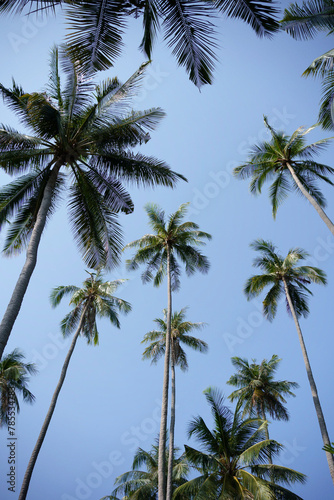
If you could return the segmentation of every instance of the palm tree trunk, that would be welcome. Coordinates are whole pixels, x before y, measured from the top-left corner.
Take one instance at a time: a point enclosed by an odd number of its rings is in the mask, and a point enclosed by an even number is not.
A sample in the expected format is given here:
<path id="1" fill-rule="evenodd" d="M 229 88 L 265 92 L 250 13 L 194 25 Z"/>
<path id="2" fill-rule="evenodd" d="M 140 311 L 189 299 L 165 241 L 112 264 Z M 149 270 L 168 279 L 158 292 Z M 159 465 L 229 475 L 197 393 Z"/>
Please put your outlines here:
<path id="1" fill-rule="evenodd" d="M 18 315 L 32 274 L 36 265 L 38 249 L 42 233 L 45 226 L 47 214 L 51 204 L 53 193 L 61 163 L 56 163 L 52 171 L 44 191 L 43 197 L 34 226 L 27 249 L 25 263 L 20 274 L 8 305 L 0 325 L 0 360 L 6 346 L 14 324 Z"/>
<path id="2" fill-rule="evenodd" d="M 176 390 L 175 367 L 175 353 L 173 347 L 173 341 L 171 338 L 171 417 L 170 422 L 169 445 L 168 470 L 167 477 L 167 500 L 171 500 L 173 492 L 173 483 L 172 479 L 173 471 L 174 444 L 175 417 L 176 401 Z"/>
<path id="3" fill-rule="evenodd" d="M 172 304 L 171 283 L 170 258 L 170 248 L 168 244 L 167 249 L 167 288 L 168 293 L 167 316 L 166 346 L 164 368 L 162 400 L 161 419 L 160 428 L 159 445 L 158 466 L 158 500 L 166 500 L 166 465 L 165 461 L 166 439 L 167 420 L 168 402 L 169 373 L 170 355 L 171 325 L 171 314 Z"/>
<path id="4" fill-rule="evenodd" d="M 36 443 L 26 470 L 21 489 L 18 500 L 25 500 L 36 461 L 50 423 L 52 416 L 54 412 L 59 394 L 64 382 L 70 360 L 83 325 L 85 312 L 87 308 L 87 305 L 82 312 L 80 322 L 64 362 L 59 380 L 54 393 L 46 416 Z"/>
<path id="5" fill-rule="evenodd" d="M 289 170 L 293 179 L 302 193 L 312 205 L 315 209 L 323 221 L 327 226 L 333 235 L 334 235 L 334 225 L 324 211 L 319 205 L 312 195 L 307 191 L 300 181 L 293 168 L 289 163 L 287 163 L 287 167 Z"/>
<path id="6" fill-rule="evenodd" d="M 289 307 L 293 317 L 297 331 L 301 347 L 305 365 L 313 399 L 314 404 L 317 416 L 324 445 L 329 444 L 330 446 L 330 441 L 327 429 L 318 394 L 316 385 L 313 376 L 307 352 L 302 333 L 296 313 L 290 296 L 286 280 L 283 278 L 284 287 Z M 326 452 L 327 459 L 329 468 L 333 483 L 334 483 L 334 459 L 332 453 Z"/>

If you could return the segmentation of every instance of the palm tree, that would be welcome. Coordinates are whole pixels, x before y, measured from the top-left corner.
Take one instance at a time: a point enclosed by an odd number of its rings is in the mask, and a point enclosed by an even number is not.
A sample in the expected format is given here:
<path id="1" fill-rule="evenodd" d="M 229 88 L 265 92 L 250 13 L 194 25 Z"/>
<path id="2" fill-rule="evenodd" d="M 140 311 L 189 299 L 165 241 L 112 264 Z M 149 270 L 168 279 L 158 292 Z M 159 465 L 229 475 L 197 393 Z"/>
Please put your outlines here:
<path id="1" fill-rule="evenodd" d="M 286 402 L 284 396 L 295 396 L 291 389 L 300 387 L 296 382 L 283 381 L 274 379 L 275 374 L 281 361 L 277 355 L 273 355 L 268 362 L 265 358 L 259 365 L 254 358 L 251 364 L 245 359 L 238 357 L 231 357 L 232 365 L 237 369 L 237 373 L 231 376 L 226 383 L 239 388 L 230 394 L 229 398 L 232 402 L 236 400 L 240 403 L 243 408 L 242 418 L 248 413 L 250 417 L 254 411 L 259 419 L 267 420 L 266 412 L 274 419 L 287 421 L 289 417 L 288 413 L 284 405 Z M 269 438 L 268 427 L 265 430 L 267 440 Z M 272 463 L 270 455 L 268 463 Z"/>
<path id="2" fill-rule="evenodd" d="M 302 500 L 299 496 L 279 485 L 280 482 L 288 486 L 297 482 L 301 483 L 305 482 L 305 475 L 282 466 L 267 464 L 269 454 L 277 455 L 282 448 L 280 444 L 273 440 L 265 439 L 265 429 L 267 422 L 257 418 L 248 418 L 243 420 L 240 414 L 240 407 L 236 408 L 234 415 L 224 404 L 224 398 L 217 389 L 210 388 L 203 392 L 211 409 L 215 427 L 211 430 L 199 415 L 190 422 L 188 430 L 189 437 L 195 436 L 202 446 L 204 451 L 197 450 L 185 445 L 185 453 L 190 465 L 201 472 L 200 476 L 189 481 L 177 489 L 174 496 L 175 500 L 181 498 L 181 494 L 189 494 L 200 500 L 216 500 L 220 499 L 233 500 L 249 500 L 253 499 L 270 500 L 277 498 L 289 500 Z"/>
<path id="3" fill-rule="evenodd" d="M 148 131 L 154 129 L 164 114 L 159 108 L 140 112 L 127 112 L 129 100 L 138 88 L 145 65 L 141 66 L 137 72 L 123 85 L 116 79 L 103 81 L 99 86 L 95 86 L 81 69 L 64 56 L 61 60 L 68 81 L 63 89 L 60 83 L 59 62 L 60 56 L 56 47 L 51 54 L 50 80 L 46 92 L 26 94 L 14 81 L 12 90 L 0 85 L 0 91 L 6 103 L 15 111 L 22 122 L 32 130 L 33 135 L 22 134 L 10 127 L 0 124 L 0 166 L 11 175 L 20 175 L 17 179 L 0 189 L 0 226 L 11 221 L 5 247 L 6 254 L 17 251 L 28 243 L 27 258 L 0 327 L 0 358 L 18 313 L 36 262 L 39 242 L 46 223 L 54 211 L 67 186 L 69 186 L 69 218 L 77 244 L 87 266 L 91 268 L 107 267 L 119 262 L 122 240 L 121 231 L 115 212 L 129 213 L 133 211 L 133 204 L 130 196 L 122 185 L 121 180 L 146 186 L 163 185 L 173 187 L 178 179 L 183 177 L 172 171 L 161 161 L 132 152 L 131 148 L 149 139 Z"/>
<path id="4" fill-rule="evenodd" d="M 294 320 L 297 331 L 313 399 L 321 433 L 324 445 L 330 444 L 328 433 L 309 359 L 298 318 L 302 316 L 306 317 L 309 312 L 307 301 L 307 294 L 312 294 L 306 285 L 311 283 L 326 284 L 325 273 L 318 268 L 304 265 L 298 266 L 299 261 L 305 260 L 309 255 L 300 248 L 291 249 L 285 258 L 278 254 L 275 247 L 272 243 L 262 240 L 256 240 L 250 245 L 254 250 L 260 252 L 260 256 L 254 260 L 254 265 L 262 270 L 262 274 L 253 276 L 247 280 L 244 291 L 248 299 L 258 296 L 266 287 L 270 287 L 263 301 L 263 309 L 265 317 L 271 322 L 276 314 L 278 301 L 284 293 L 285 295 L 287 308 Z M 334 483 L 334 462 L 333 457 L 330 453 L 326 453 L 329 468 Z"/>
<path id="5" fill-rule="evenodd" d="M 118 316 L 118 311 L 127 314 L 131 309 L 130 304 L 122 299 L 114 296 L 114 292 L 125 280 L 103 281 L 102 275 L 99 273 L 89 273 L 90 275 L 84 282 L 82 288 L 73 285 L 67 286 L 60 286 L 52 290 L 50 298 L 52 306 L 55 307 L 59 304 L 65 295 L 71 295 L 71 299 L 69 304 L 74 306 L 61 322 L 61 329 L 64 337 L 75 331 L 70 347 L 64 362 L 59 380 L 54 393 L 46 416 L 26 470 L 18 500 L 25 500 L 28 490 L 31 477 L 36 461 L 47 431 L 56 406 L 57 400 L 65 379 L 69 363 L 77 341 L 80 335 L 86 338 L 88 344 L 98 344 L 99 335 L 96 322 L 97 318 L 107 318 L 115 328 L 120 328 L 120 324 Z"/>
<path id="6" fill-rule="evenodd" d="M 233 172 L 236 177 L 242 179 L 251 178 L 250 188 L 251 194 L 260 194 L 265 181 L 275 178 L 269 190 L 272 207 L 273 216 L 276 217 L 278 207 L 287 196 L 290 191 L 294 190 L 303 194 L 312 205 L 334 236 L 334 225 L 323 210 L 326 204 L 324 197 L 314 182 L 320 179 L 331 185 L 334 183 L 326 176 L 334 173 L 334 168 L 313 161 L 312 157 L 324 148 L 330 139 L 323 139 L 305 146 L 305 135 L 311 131 L 314 127 L 306 129 L 298 128 L 290 137 L 283 132 L 274 130 L 269 124 L 265 116 L 264 121 L 272 136 L 270 142 L 264 142 L 253 146 L 249 159 L 246 163 L 235 168 Z"/>
<path id="7" fill-rule="evenodd" d="M 203 0 L 192 1 L 186 0 L 113 0 L 82 2 L 78 0 L 2 0 L 0 7 L 0 12 L 26 12 L 40 10 L 44 12 L 48 10 L 55 11 L 56 5 L 66 6 L 66 16 L 69 27 L 67 39 L 75 59 L 86 65 L 88 69 L 100 70 L 109 68 L 121 53 L 123 44 L 122 36 L 130 15 L 142 19 L 144 32 L 140 47 L 146 56 L 151 59 L 153 46 L 161 27 L 164 32 L 164 38 L 180 65 L 185 67 L 190 79 L 198 86 L 212 82 L 212 73 L 215 61 L 216 37 L 213 21 L 217 14 L 240 19 L 250 25 L 257 35 L 269 37 L 279 29 L 276 19 L 277 9 L 273 0 L 256 1 L 252 0 L 235 0 L 228 2 L 221 0 L 210 2 Z"/>
<path id="8" fill-rule="evenodd" d="M 24 363 L 24 356 L 19 349 L 15 349 L 10 353 L 5 355 L 0 363 L 0 426 L 7 424 L 7 426 L 12 419 L 13 414 L 9 414 L 15 407 L 15 411 L 20 412 L 20 406 L 17 394 L 21 394 L 24 402 L 33 403 L 35 399 L 34 395 L 28 390 L 29 375 L 33 375 L 37 373 L 37 370 L 34 363 Z"/>
<path id="9" fill-rule="evenodd" d="M 207 352 L 208 347 L 207 343 L 188 334 L 192 331 L 200 329 L 205 325 L 202 323 L 194 323 L 189 321 L 185 321 L 185 317 L 187 308 L 183 308 L 178 312 L 173 313 L 171 319 L 171 339 L 170 352 L 171 380 L 171 410 L 169 440 L 169 451 L 167 479 L 172 479 L 174 441 L 175 419 L 176 397 L 176 387 L 175 366 L 180 366 L 181 370 L 186 371 L 188 368 L 188 364 L 186 354 L 182 346 L 182 344 L 200 352 Z M 143 359 L 151 359 L 152 363 L 156 363 L 165 354 L 166 344 L 166 340 L 167 324 L 166 320 L 167 310 L 163 309 L 164 319 L 158 318 L 154 320 L 159 329 L 148 332 L 144 337 L 142 343 L 149 344 L 143 354 Z M 167 483 L 167 499 L 170 500 L 172 493 L 172 485 Z"/>
<path id="10" fill-rule="evenodd" d="M 103 497 L 101 500 L 112 500 L 117 499 L 120 494 L 123 498 L 137 500 L 156 500 L 158 489 L 158 463 L 159 447 L 157 442 L 148 452 L 140 448 L 136 451 L 132 466 L 132 470 L 123 474 L 116 478 L 115 483 L 116 487 L 113 491 L 110 496 Z M 189 471 L 189 467 L 184 454 L 177 458 L 174 455 L 173 464 L 173 490 L 182 484 L 186 482 Z M 167 461 L 168 459 L 168 450 L 166 446 L 165 453 Z M 146 471 L 138 470 L 145 465 Z M 179 448 L 175 448 L 174 453 L 179 452 Z"/>
<path id="11" fill-rule="evenodd" d="M 155 234 L 146 234 L 140 239 L 128 244 L 125 248 L 139 248 L 133 258 L 127 261 L 127 268 L 134 271 L 142 264 L 146 265 L 145 270 L 142 275 L 142 281 L 145 283 L 153 281 L 154 286 L 159 286 L 162 282 L 164 277 L 167 276 L 167 297 L 166 340 L 163 385 L 161 419 L 159 443 L 159 500 L 166 500 L 165 454 L 168 400 L 171 331 L 172 299 L 172 292 L 178 289 L 180 285 L 180 274 L 181 270 L 178 258 L 185 266 L 186 273 L 189 277 L 198 270 L 203 273 L 207 273 L 209 269 L 209 260 L 195 247 L 205 244 L 203 240 L 211 239 L 211 235 L 199 230 L 198 225 L 192 222 L 182 222 L 187 210 L 188 204 L 182 204 L 177 211 L 169 216 L 166 222 L 165 212 L 154 204 L 147 204 L 145 209 L 149 218 L 149 222 Z"/>

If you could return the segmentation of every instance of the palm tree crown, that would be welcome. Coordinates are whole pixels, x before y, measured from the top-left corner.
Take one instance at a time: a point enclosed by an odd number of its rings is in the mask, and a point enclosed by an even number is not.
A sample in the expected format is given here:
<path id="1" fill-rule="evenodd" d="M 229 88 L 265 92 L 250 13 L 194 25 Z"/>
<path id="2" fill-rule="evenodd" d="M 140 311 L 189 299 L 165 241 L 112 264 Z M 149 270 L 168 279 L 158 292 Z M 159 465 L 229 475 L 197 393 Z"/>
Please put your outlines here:
<path id="1" fill-rule="evenodd" d="M 37 373 L 37 369 L 33 363 L 24 363 L 24 357 L 19 349 L 15 349 L 12 352 L 4 356 L 0 362 L 0 426 L 9 422 L 8 408 L 14 406 L 17 412 L 21 411 L 17 395 L 21 394 L 24 402 L 33 403 L 35 399 L 34 395 L 29 391 L 27 387 L 29 379 L 29 375 L 33 375 Z"/>
<path id="2" fill-rule="evenodd" d="M 159 449 L 158 444 L 154 444 L 149 452 L 140 448 L 136 451 L 132 466 L 132 471 L 127 472 L 116 478 L 115 483 L 116 487 L 110 496 L 103 497 L 101 500 L 114 500 L 120 495 L 126 495 L 126 498 L 130 498 L 134 500 L 156 500 L 158 489 L 158 453 Z M 174 489 L 186 482 L 190 470 L 184 455 L 178 457 L 174 456 L 173 463 L 173 487 Z M 168 461 L 168 450 L 166 446 L 165 453 Z M 138 470 L 145 465 L 146 471 Z M 179 452 L 178 448 L 174 450 L 175 454 Z"/>
<path id="3" fill-rule="evenodd" d="M 172 315 L 171 322 L 171 359 L 173 359 L 174 364 L 180 367 L 184 371 L 188 369 L 188 364 L 186 354 L 182 346 L 182 344 L 200 352 L 207 352 L 208 346 L 206 342 L 200 339 L 194 337 L 188 334 L 194 329 L 199 330 L 206 324 L 202 323 L 195 323 L 185 320 L 187 308 L 184 308 L 179 311 L 175 311 Z M 164 319 L 157 317 L 154 321 L 160 330 L 152 330 L 145 335 L 141 343 L 149 344 L 146 348 L 143 354 L 143 359 L 151 359 L 152 363 L 156 363 L 165 354 L 166 342 L 167 324 L 166 320 L 167 310 L 163 309 Z"/>
<path id="4" fill-rule="evenodd" d="M 188 437 L 195 436 L 203 448 L 203 452 L 185 445 L 188 463 L 202 474 L 179 487 L 175 493 L 174 499 L 182 498 L 178 494 L 187 494 L 199 500 L 218 500 L 223 498 L 227 500 L 240 500 L 260 498 L 264 500 L 271 500 L 275 498 L 301 500 L 300 497 L 278 484 L 288 485 L 297 482 L 303 483 L 305 479 L 304 475 L 291 469 L 267 463 L 269 454 L 277 455 L 282 448 L 280 444 L 273 440 L 265 439 L 265 429 L 267 422 L 257 418 L 242 419 L 238 406 L 234 414 L 224 404 L 224 398 L 217 389 L 208 388 L 205 392 L 205 396 L 210 406 L 214 422 L 213 430 L 209 429 L 202 417 L 198 416 L 189 423 Z"/>
<path id="5" fill-rule="evenodd" d="M 161 109 L 156 108 L 142 112 L 128 111 L 130 98 L 135 94 L 145 68 L 145 64 L 123 85 L 116 78 L 106 80 L 98 86 L 94 85 L 78 65 L 71 63 L 68 57 L 61 57 L 56 47 L 51 53 L 50 80 L 45 92 L 28 94 L 14 82 L 12 90 L 0 85 L 0 91 L 5 101 L 19 117 L 22 123 L 31 129 L 33 135 L 23 134 L 5 125 L 0 125 L 0 166 L 11 175 L 19 175 L 18 179 L 0 189 L 0 226 L 13 219 L 5 245 L 5 252 L 17 251 L 28 240 L 40 208 L 45 190 L 53 174 L 56 178 L 50 205 L 47 212 L 48 217 L 53 213 L 65 188 L 69 186 L 69 216 L 74 235 L 86 264 L 91 268 L 108 265 L 118 260 L 121 243 L 121 232 L 114 212 L 133 212 L 133 204 L 130 196 L 120 182 L 124 181 L 149 186 L 159 184 L 173 187 L 181 176 L 173 172 L 163 163 L 155 159 L 132 153 L 131 148 L 149 140 L 149 131 L 154 129 L 164 115 Z M 61 87 L 60 58 L 67 78 L 66 86 Z"/>
<path id="6" fill-rule="evenodd" d="M 185 265 L 186 274 L 189 276 L 193 274 L 198 270 L 203 273 L 207 273 L 209 269 L 209 260 L 195 247 L 205 245 L 204 240 L 206 239 L 211 240 L 211 235 L 199 230 L 198 225 L 192 222 L 182 222 L 187 210 L 188 204 L 182 204 L 176 212 L 170 215 L 166 222 L 165 212 L 159 208 L 157 204 L 147 204 L 145 209 L 149 218 L 149 223 L 155 234 L 146 234 L 140 239 L 127 244 L 125 248 L 139 248 L 132 259 L 127 260 L 127 268 L 130 270 L 136 270 L 142 264 L 146 264 L 146 268 L 142 274 L 142 281 L 145 283 L 153 281 L 154 286 L 159 286 L 167 274 L 167 254 L 170 253 L 171 288 L 175 291 L 180 287 L 180 277 L 181 269 L 178 259 Z"/>
<path id="7" fill-rule="evenodd" d="M 305 251 L 299 248 L 295 248 L 290 250 L 285 258 L 276 253 L 276 248 L 272 243 L 262 240 L 256 240 L 250 245 L 254 250 L 260 252 L 261 256 L 254 260 L 254 266 L 261 269 L 263 273 L 259 275 L 255 275 L 247 280 L 244 291 L 248 299 L 258 296 L 265 288 L 270 287 L 263 301 L 263 308 L 264 314 L 269 321 L 272 321 L 276 314 L 279 299 L 284 295 L 286 285 L 289 294 L 295 311 L 297 315 L 306 317 L 309 312 L 307 301 L 307 294 L 313 295 L 306 285 L 311 283 L 326 284 L 326 275 L 320 268 L 304 265 L 298 266 L 299 261 L 307 259 L 308 255 Z M 287 299 L 286 304 L 287 308 L 291 313 L 291 307 Z"/>
<path id="8" fill-rule="evenodd" d="M 96 322 L 97 318 L 107 318 L 115 328 L 120 328 L 118 312 L 125 314 L 131 311 L 131 305 L 126 301 L 115 296 L 114 293 L 125 280 L 104 281 L 101 271 L 94 273 L 89 273 L 89 277 L 84 281 L 81 288 L 73 285 L 60 286 L 53 289 L 50 296 L 51 306 L 56 307 L 67 294 L 71 296 L 69 304 L 74 307 L 64 318 L 61 323 L 61 329 L 64 336 L 67 336 L 75 330 L 80 322 L 80 334 L 85 337 L 88 343 L 98 344 L 98 332 Z"/>
<path id="9" fill-rule="evenodd" d="M 226 383 L 239 388 L 230 394 L 229 399 L 232 401 L 239 400 L 243 407 L 243 417 L 248 413 L 250 417 L 254 411 L 260 418 L 266 418 L 265 415 L 269 414 L 271 418 L 279 420 L 288 420 L 289 416 L 285 406 L 286 401 L 284 396 L 295 396 L 291 389 L 299 387 L 298 383 L 294 382 L 275 380 L 274 377 L 281 361 L 277 355 L 273 355 L 269 361 L 265 359 L 258 365 L 254 359 L 250 365 L 248 360 L 237 357 L 231 359 L 233 366 L 237 369 L 237 373 L 231 376 Z"/>
<path id="10" fill-rule="evenodd" d="M 214 51 L 216 45 L 213 21 L 218 12 L 232 18 L 238 18 L 250 25 L 258 36 L 270 36 L 279 29 L 275 18 L 278 11 L 272 0 L 255 1 L 251 0 L 233 0 L 228 2 L 221 0 L 210 2 L 203 0 L 149 0 L 113 0 L 82 2 L 78 0 L 3 0 L 0 6 L 0 12 L 20 12 L 28 6 L 34 12 L 40 9 L 54 11 L 57 5 L 66 6 L 66 16 L 69 26 L 67 41 L 70 45 L 72 54 L 90 69 L 99 70 L 109 68 L 121 53 L 123 44 L 122 38 L 129 16 L 143 19 L 143 36 L 140 47 L 150 60 L 159 29 L 164 31 L 164 38 L 180 65 L 185 66 L 190 79 L 199 87 L 204 84 L 212 82 L 212 73 L 216 57 Z"/>
<path id="11" fill-rule="evenodd" d="M 273 215 L 275 219 L 279 206 L 287 196 L 290 191 L 296 191 L 305 195 L 311 203 L 313 198 L 317 206 L 322 207 L 326 205 L 324 197 L 316 185 L 316 180 L 322 180 L 331 185 L 334 183 L 327 176 L 334 173 L 334 168 L 315 162 L 312 158 L 323 149 L 330 139 L 323 139 L 309 145 L 305 145 L 305 135 L 311 131 L 314 127 L 306 129 L 298 128 L 290 137 L 281 131 L 275 131 L 269 124 L 265 116 L 264 122 L 271 135 L 271 140 L 253 146 L 248 161 L 244 164 L 235 168 L 233 172 L 236 177 L 240 179 L 251 178 L 250 188 L 251 194 L 260 194 L 264 183 L 273 180 L 269 190 Z"/>

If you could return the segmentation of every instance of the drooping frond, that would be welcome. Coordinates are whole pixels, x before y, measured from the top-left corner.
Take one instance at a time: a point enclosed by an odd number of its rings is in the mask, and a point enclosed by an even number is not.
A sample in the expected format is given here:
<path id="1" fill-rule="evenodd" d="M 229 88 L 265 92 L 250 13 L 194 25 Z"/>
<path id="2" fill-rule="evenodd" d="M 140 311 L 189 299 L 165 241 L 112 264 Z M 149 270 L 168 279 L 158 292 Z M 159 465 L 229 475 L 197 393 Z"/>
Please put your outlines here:
<path id="1" fill-rule="evenodd" d="M 194 1 L 190 3 L 182 0 L 165 0 L 160 2 L 163 16 L 163 20 L 162 27 L 165 32 L 165 38 L 174 55 L 176 56 L 179 65 L 185 66 L 190 79 L 199 89 L 204 84 L 208 84 L 212 83 L 212 74 L 216 57 L 214 51 L 216 47 L 215 38 L 215 34 L 212 23 L 208 20 L 212 16 L 214 11 L 211 5 L 207 2 Z"/>
<path id="2" fill-rule="evenodd" d="M 109 68 L 120 54 L 123 46 L 122 37 L 125 25 L 124 15 L 120 7 L 122 1 L 94 0 L 87 2 L 68 2 L 67 11 L 67 17 L 69 22 L 70 30 L 66 37 L 67 42 L 69 46 L 69 52 L 74 60 L 79 60 L 81 65 L 88 73 L 94 71 L 104 70 Z"/>
<path id="3" fill-rule="evenodd" d="M 250 25 L 258 36 L 262 37 L 263 36 L 271 37 L 274 33 L 278 31 L 279 27 L 276 17 L 279 12 L 279 10 L 271 0 L 260 1 L 244 0 L 214 0 L 215 5 L 225 14 L 229 17 L 240 19 Z"/>

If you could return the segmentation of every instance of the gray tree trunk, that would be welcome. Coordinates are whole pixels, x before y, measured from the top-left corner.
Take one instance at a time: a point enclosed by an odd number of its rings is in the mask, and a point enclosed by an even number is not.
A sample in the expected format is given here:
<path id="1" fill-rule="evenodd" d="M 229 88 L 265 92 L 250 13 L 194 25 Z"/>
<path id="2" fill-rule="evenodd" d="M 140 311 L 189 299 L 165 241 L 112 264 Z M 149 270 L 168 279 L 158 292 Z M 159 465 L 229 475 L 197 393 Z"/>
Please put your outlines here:
<path id="1" fill-rule="evenodd" d="M 165 460 L 167 420 L 168 404 L 169 373 L 170 355 L 171 325 L 172 296 L 171 291 L 170 251 L 170 247 L 167 245 L 167 292 L 168 296 L 167 313 L 167 319 L 166 344 L 164 368 L 162 402 L 161 417 L 159 441 L 158 464 L 158 500 L 166 500 L 166 465 Z"/>
<path id="2" fill-rule="evenodd" d="M 332 221 L 331 221 L 324 211 L 313 197 L 305 188 L 300 181 L 293 168 L 289 163 L 287 163 L 287 167 L 289 170 L 293 179 L 302 193 L 312 205 L 315 209 L 323 221 L 327 226 L 333 235 L 334 235 L 334 225 Z"/>
<path id="3" fill-rule="evenodd" d="M 72 341 L 72 342 L 64 362 L 59 380 L 52 398 L 49 408 L 33 451 L 26 470 L 21 489 L 18 500 L 25 500 L 36 461 L 45 437 L 47 431 L 56 406 L 57 400 L 65 379 L 70 360 L 83 325 L 85 312 L 87 308 L 87 305 L 82 312 L 80 322 Z"/>
<path id="4" fill-rule="evenodd" d="M 175 417 L 176 403 L 176 389 L 175 366 L 175 353 L 173 347 L 173 341 L 171 338 L 171 402 L 171 413 L 170 422 L 169 445 L 168 470 L 167 477 L 167 500 L 171 500 L 173 492 L 173 468 L 174 446 Z"/>
<path id="5" fill-rule="evenodd" d="M 20 274 L 8 305 L 0 325 L 0 360 L 2 356 L 12 330 L 14 324 L 18 315 L 32 274 L 36 265 L 38 249 L 42 233 L 45 226 L 47 214 L 51 204 L 52 196 L 61 164 L 57 163 L 53 168 L 45 189 L 43 197 L 31 235 L 27 250 L 25 263 Z"/>
<path id="6" fill-rule="evenodd" d="M 290 296 L 286 280 L 283 278 L 284 287 L 289 307 L 293 317 L 297 331 L 302 351 L 304 361 L 311 390 L 313 401 L 315 408 L 319 424 L 320 430 L 324 445 L 329 444 L 330 446 L 330 441 L 327 429 L 318 394 L 316 385 L 313 376 L 307 352 L 302 333 L 296 313 Z M 329 468 L 333 483 L 334 483 L 334 459 L 332 454 L 325 451 L 327 459 Z"/>

